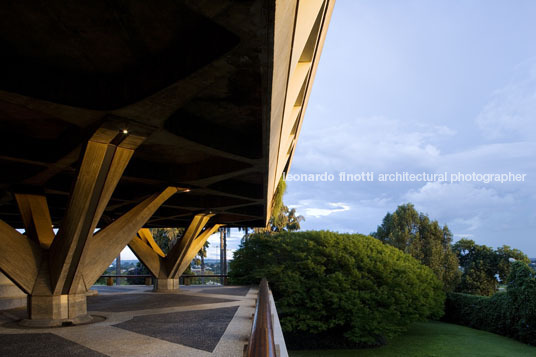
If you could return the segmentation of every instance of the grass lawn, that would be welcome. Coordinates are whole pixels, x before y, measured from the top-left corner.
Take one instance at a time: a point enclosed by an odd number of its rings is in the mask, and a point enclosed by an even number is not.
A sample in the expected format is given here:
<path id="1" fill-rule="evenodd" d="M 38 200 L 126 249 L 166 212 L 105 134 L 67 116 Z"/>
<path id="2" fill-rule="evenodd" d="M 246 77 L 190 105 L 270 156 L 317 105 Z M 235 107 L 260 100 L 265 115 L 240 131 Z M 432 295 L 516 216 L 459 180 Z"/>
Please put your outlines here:
<path id="1" fill-rule="evenodd" d="M 392 340 L 390 344 L 379 348 L 356 350 L 327 350 L 305 351 L 289 351 L 290 357 L 314 357 L 319 356 L 348 357 L 352 356 L 361 357 L 441 357 L 445 356 L 462 357 L 468 356 L 497 357 L 536 356 L 536 348 L 502 336 L 453 324 L 437 322 L 415 323 L 407 333 Z"/>

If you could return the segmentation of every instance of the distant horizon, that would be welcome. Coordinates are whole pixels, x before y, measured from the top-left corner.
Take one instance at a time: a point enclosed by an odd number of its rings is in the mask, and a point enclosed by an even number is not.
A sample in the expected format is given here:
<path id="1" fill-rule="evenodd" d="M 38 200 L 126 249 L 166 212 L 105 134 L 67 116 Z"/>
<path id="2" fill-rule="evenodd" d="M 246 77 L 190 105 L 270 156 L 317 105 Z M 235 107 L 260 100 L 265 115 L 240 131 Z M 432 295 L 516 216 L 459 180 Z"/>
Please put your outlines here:
<path id="1" fill-rule="evenodd" d="M 238 247 L 243 236 L 244 232 L 240 231 L 236 228 L 231 228 L 231 236 L 228 237 L 227 242 L 228 251 L 227 260 L 230 261 L 233 259 L 233 253 Z M 207 258 L 204 259 L 207 260 L 219 261 L 219 253 L 220 255 L 219 245 L 220 235 L 217 233 L 209 237 L 209 247 L 207 250 Z M 139 261 L 131 250 L 127 246 L 121 253 L 121 260 L 132 260 Z M 339 232 L 342 233 L 353 233 L 366 235 L 370 235 L 371 232 L 366 233 L 356 232 Z M 536 259 L 536 254 L 532 255 L 524 252 L 531 259 Z M 465 237 L 460 237 L 453 240 L 456 241 Z M 499 246 L 489 246 L 495 249 Z M 304 228 L 299 231 L 306 231 Z M 477 241 L 476 241 L 477 244 L 483 244 Z M 518 248 L 514 246 L 510 246 L 513 248 Z"/>

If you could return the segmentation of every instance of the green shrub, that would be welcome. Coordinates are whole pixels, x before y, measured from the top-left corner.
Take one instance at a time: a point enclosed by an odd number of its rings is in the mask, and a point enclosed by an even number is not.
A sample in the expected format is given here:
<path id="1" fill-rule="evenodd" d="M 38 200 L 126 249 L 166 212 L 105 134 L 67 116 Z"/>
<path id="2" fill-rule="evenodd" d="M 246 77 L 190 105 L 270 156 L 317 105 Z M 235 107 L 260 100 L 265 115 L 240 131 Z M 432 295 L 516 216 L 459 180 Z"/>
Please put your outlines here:
<path id="1" fill-rule="evenodd" d="M 341 234 L 324 231 L 286 232 L 270 235 L 256 234 L 249 236 L 235 253 L 231 266 L 230 279 L 233 284 L 257 284 L 263 276 L 267 278 L 274 296 L 282 326 L 286 336 L 291 341 L 316 341 L 325 340 L 332 344 L 374 345 L 403 332 L 411 322 L 428 318 L 439 318 L 442 314 L 445 295 L 442 290 L 442 284 L 429 269 L 410 256 L 371 237 L 354 234 Z"/>
<path id="2" fill-rule="evenodd" d="M 523 342 L 536 345 L 536 279 L 530 267 L 525 262 L 514 262 L 508 280 L 507 292 L 498 293 L 490 297 L 456 293 L 451 293 L 447 295 L 444 320 L 450 322 L 488 331 L 517 339 Z"/>

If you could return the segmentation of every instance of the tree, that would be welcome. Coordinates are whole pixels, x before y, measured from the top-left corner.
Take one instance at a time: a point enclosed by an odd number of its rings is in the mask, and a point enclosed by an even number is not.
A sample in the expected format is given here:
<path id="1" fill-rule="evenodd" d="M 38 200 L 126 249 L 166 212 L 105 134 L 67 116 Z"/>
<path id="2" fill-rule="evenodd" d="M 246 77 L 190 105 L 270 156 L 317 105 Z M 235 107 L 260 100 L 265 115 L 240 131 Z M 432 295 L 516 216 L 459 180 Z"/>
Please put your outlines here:
<path id="1" fill-rule="evenodd" d="M 453 291 L 458 282 L 460 275 L 456 254 L 451 250 L 452 234 L 446 225 L 441 227 L 436 220 L 432 221 L 427 215 L 417 212 L 412 204 L 410 203 L 404 205 L 400 205 L 394 213 L 387 213 L 377 231 L 370 235 L 411 255 L 425 265 L 432 269 L 436 275 L 442 282 L 446 291 Z"/>
<path id="2" fill-rule="evenodd" d="M 206 274 L 205 273 L 205 259 L 207 256 L 207 250 L 210 245 L 210 242 L 207 240 L 197 254 L 200 260 L 201 272 L 202 275 Z M 204 284 L 205 282 L 204 278 L 205 277 L 201 278 L 201 283 Z"/>
<path id="3" fill-rule="evenodd" d="M 296 208 L 290 208 L 283 203 L 283 197 L 286 191 L 286 182 L 281 178 L 275 192 L 273 200 L 272 199 L 271 215 L 268 226 L 265 228 L 254 228 L 253 233 L 268 233 L 268 234 L 285 231 L 297 231 L 301 229 L 300 222 L 305 221 L 305 218 L 301 215 L 297 215 Z M 244 239 L 249 236 L 247 227 L 246 229 Z"/>
<path id="4" fill-rule="evenodd" d="M 309 348 L 334 347 L 379 344 L 405 330 L 408 325 L 417 320 L 439 317 L 442 313 L 445 295 L 441 283 L 430 269 L 421 264 L 411 256 L 370 237 L 356 234 L 342 234 L 325 231 L 308 231 L 304 232 L 283 232 L 270 234 L 253 234 L 243 242 L 235 253 L 230 272 L 231 282 L 237 284 L 258 284 L 262 276 L 268 279 L 277 307 L 287 343 L 296 348 L 307 346 Z"/>
<path id="5" fill-rule="evenodd" d="M 461 239 L 453 245 L 453 250 L 457 255 L 463 271 L 460 283 L 456 290 L 460 292 L 486 296 L 493 295 L 497 290 L 499 282 L 498 277 L 502 283 L 507 283 L 513 261 L 519 261 L 528 264 L 530 261 L 526 255 L 517 249 L 513 249 L 505 245 L 495 250 L 488 246 L 476 244 L 473 240 L 465 239 Z"/>
<path id="6" fill-rule="evenodd" d="M 286 182 L 285 182 L 282 177 L 279 182 L 273 197 L 272 202 L 271 213 L 272 217 L 278 217 L 280 212 L 280 211 L 284 205 L 283 202 L 283 197 L 286 191 Z"/>
<path id="7" fill-rule="evenodd" d="M 270 220 L 270 232 L 293 231 L 298 231 L 300 228 L 300 223 L 306 219 L 302 216 L 296 214 L 296 208 L 289 209 L 286 205 L 282 205 L 277 217 L 272 216 Z"/>
<path id="8" fill-rule="evenodd" d="M 150 271 L 149 271 L 145 265 L 144 265 L 139 261 L 138 261 L 135 266 L 134 275 L 151 275 Z M 130 277 L 126 279 L 128 285 L 141 285 L 145 283 L 145 278 L 141 277 Z"/>
<path id="9" fill-rule="evenodd" d="M 184 228 L 152 228 L 151 233 L 155 241 L 166 255 L 170 250 L 182 236 L 184 232 Z"/>
<path id="10" fill-rule="evenodd" d="M 453 245 L 453 249 L 457 255 L 463 272 L 460 283 L 456 290 L 459 292 L 485 296 L 493 295 L 497 291 L 498 283 L 496 276 L 498 272 L 498 256 L 493 249 L 487 246 L 476 244 L 473 240 L 465 239 L 461 239 Z"/>
<path id="11" fill-rule="evenodd" d="M 513 261 L 518 261 L 530 264 L 531 262 L 527 255 L 526 255 L 521 251 L 517 249 L 514 249 L 506 245 L 504 245 L 496 249 L 496 253 L 498 256 L 498 273 L 501 283 L 507 283 L 510 274 Z"/>
<path id="12" fill-rule="evenodd" d="M 306 219 L 301 215 L 297 215 L 295 207 L 290 209 L 283 202 L 283 197 L 286 191 L 286 183 L 282 178 L 277 187 L 272 204 L 272 214 L 270 219 L 268 232 L 296 231 L 300 230 L 300 223 Z"/>

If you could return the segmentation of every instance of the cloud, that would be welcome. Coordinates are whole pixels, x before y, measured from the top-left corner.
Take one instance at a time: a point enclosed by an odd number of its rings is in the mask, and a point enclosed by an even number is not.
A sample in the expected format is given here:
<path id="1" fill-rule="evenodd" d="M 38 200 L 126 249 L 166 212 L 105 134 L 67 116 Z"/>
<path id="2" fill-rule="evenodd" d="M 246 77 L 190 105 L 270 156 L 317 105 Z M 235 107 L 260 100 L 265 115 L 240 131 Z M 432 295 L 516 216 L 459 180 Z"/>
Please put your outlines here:
<path id="1" fill-rule="evenodd" d="M 443 183 L 435 182 L 426 184 L 418 189 L 410 190 L 402 196 L 408 202 L 412 202 L 418 211 L 426 213 L 433 219 L 437 219 L 440 224 L 447 224 L 452 232 L 455 238 L 468 237 L 472 236 L 479 242 L 487 241 L 488 245 L 499 245 L 504 244 L 505 240 L 515 237 L 514 229 L 526 225 L 525 211 L 527 203 L 515 193 L 497 189 L 488 186 L 484 187 L 473 183 Z M 522 246 L 521 239 L 514 246 Z M 501 237 L 498 232 L 505 234 Z"/>
<path id="2" fill-rule="evenodd" d="M 464 219 L 466 218 L 457 218 L 452 221 L 452 224 L 454 224 L 457 226 L 466 226 L 468 231 L 474 231 L 480 227 L 481 227 L 482 223 L 482 219 L 479 214 L 475 216 L 470 218 Z M 461 235 L 467 237 L 468 235 L 466 234 Z"/>
<path id="3" fill-rule="evenodd" d="M 301 208 L 301 213 L 302 211 L 305 218 L 310 217 L 318 218 L 328 216 L 338 212 L 343 212 L 348 211 L 352 208 L 348 204 L 340 202 L 334 203 L 328 202 L 326 206 L 333 207 L 331 208 L 307 207 L 310 205 L 316 204 L 309 200 L 304 200 L 295 205 L 290 206 L 296 208 Z"/>
<path id="4" fill-rule="evenodd" d="M 373 112 L 383 107 L 362 110 L 351 102 L 352 110 L 342 110 L 339 102 L 329 101 L 329 93 L 323 93 L 321 106 L 309 108 L 293 162 L 291 174 L 328 172 L 337 176 L 338 172 L 355 173 L 374 171 L 376 182 L 326 182 L 289 182 L 285 203 L 293 205 L 307 220 L 301 224 L 303 229 L 329 229 L 342 231 L 367 233 L 376 229 L 387 212 L 393 212 L 398 205 L 411 202 L 421 211 L 449 226 L 455 237 L 473 237 L 477 242 L 494 246 L 507 244 L 535 252 L 535 245 L 527 237 L 528 230 L 536 227 L 536 214 L 532 213 L 536 194 L 536 109 L 536 59 L 517 67 L 515 76 L 508 82 L 503 81 L 510 74 L 504 73 L 475 87 L 475 96 L 464 98 L 457 94 L 448 94 L 445 103 L 459 103 L 458 110 L 446 110 L 443 117 L 424 105 L 421 111 L 396 111 L 386 107 L 384 112 Z M 378 173 L 411 172 L 412 173 L 465 173 L 513 173 L 528 174 L 525 182 L 494 183 L 430 183 L 414 182 L 384 183 L 378 182 Z M 341 212 L 342 207 L 330 205 L 342 202 L 352 209 Z M 496 90 L 492 87 L 496 83 L 505 83 Z M 472 97 L 478 98 L 475 109 Z M 490 97 L 482 99 L 488 93 Z"/>
<path id="5" fill-rule="evenodd" d="M 230 260 L 233 258 L 233 254 L 239 246 L 245 232 L 240 231 L 236 228 L 231 228 L 229 236 L 228 234 L 226 239 L 227 245 L 227 259 Z M 207 250 L 207 258 L 212 259 L 220 259 L 220 233 L 218 232 L 210 236 L 208 240 L 210 244 Z"/>
<path id="6" fill-rule="evenodd" d="M 477 124 L 485 137 L 489 139 L 536 139 L 536 126 L 533 124 L 536 119 L 536 62 L 534 59 L 519 67 L 515 77 L 504 87 L 495 91 L 490 100 L 485 106 L 476 119 Z"/>
<path id="7" fill-rule="evenodd" d="M 458 234 L 453 234 L 454 238 L 458 238 L 459 239 L 464 238 L 471 239 L 474 235 L 475 234 L 463 233 L 456 233 Z"/>
<path id="8" fill-rule="evenodd" d="M 409 162 L 421 168 L 431 167 L 440 156 L 440 150 L 437 144 L 438 140 L 445 139 L 455 134 L 453 130 L 445 126 L 433 126 L 416 122 L 404 122 L 379 116 L 374 116 L 365 118 L 356 118 L 332 119 L 328 122 L 313 122 L 313 128 L 309 128 L 306 136 L 301 137 L 298 149 L 299 160 L 294 161 L 293 173 L 310 172 L 312 167 L 321 167 L 326 170 L 336 171 L 363 170 L 374 170 L 400 168 Z M 325 117 L 332 117 L 332 113 L 326 113 Z"/>
<path id="9" fill-rule="evenodd" d="M 491 211 L 504 208 L 516 204 L 516 199 L 511 193 L 500 193 L 492 187 L 482 187 L 472 183 L 457 183 L 429 182 L 418 189 L 411 189 L 402 196 L 406 201 L 414 203 L 416 207 L 434 217 L 441 217 L 453 222 L 461 222 L 476 229 L 480 224 L 478 216 Z"/>

